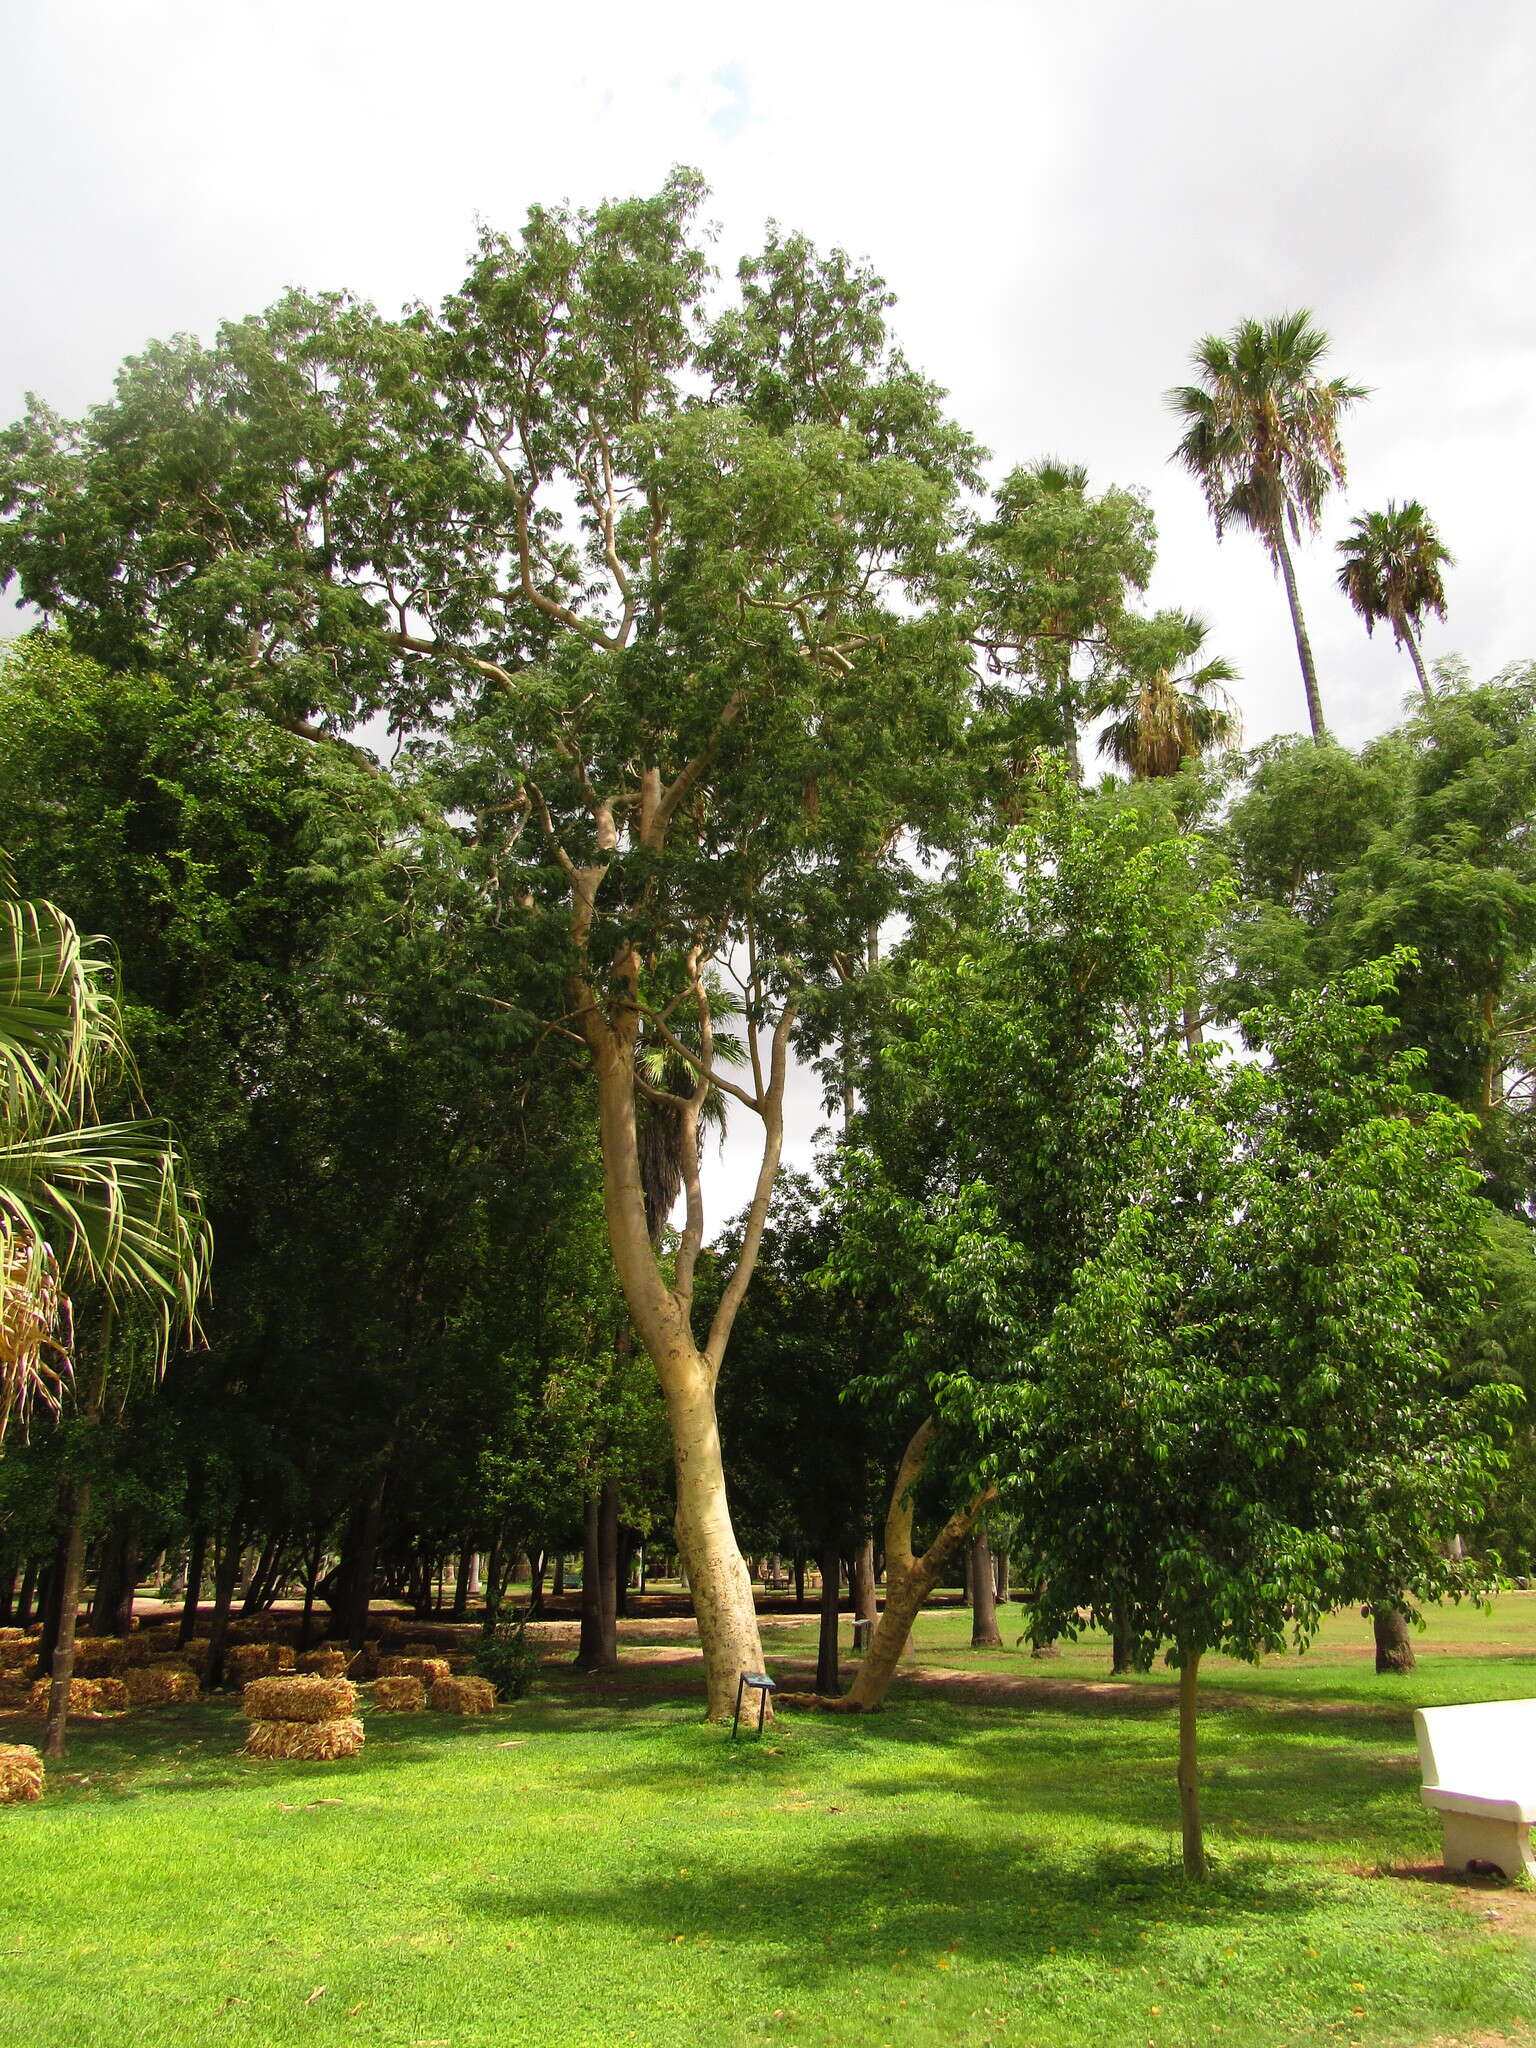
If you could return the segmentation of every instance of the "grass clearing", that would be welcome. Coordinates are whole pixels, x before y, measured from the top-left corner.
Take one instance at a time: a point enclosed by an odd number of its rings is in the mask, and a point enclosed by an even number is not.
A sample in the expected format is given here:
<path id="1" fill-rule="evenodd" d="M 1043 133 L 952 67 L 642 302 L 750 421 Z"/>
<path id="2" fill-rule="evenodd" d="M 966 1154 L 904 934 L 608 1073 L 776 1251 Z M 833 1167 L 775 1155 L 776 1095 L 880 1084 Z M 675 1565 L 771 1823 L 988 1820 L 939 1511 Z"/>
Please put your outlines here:
<path id="1" fill-rule="evenodd" d="M 607 1688 L 556 1669 L 536 1697 L 485 1719 L 375 1716 L 361 1757 L 337 1764 L 255 1763 L 236 1756 L 244 1729 L 232 1702 L 174 1707 L 80 1727 L 42 1805 L 0 1810 L 0 2025 L 9 2048 L 94 2044 L 390 2044 L 390 2048 L 727 2048 L 759 2042 L 965 2048 L 984 2043 L 1272 2048 L 1274 2043 L 1520 2040 L 1536 2012 L 1536 1899 L 1516 1888 L 1470 1888 L 1370 1872 L 1436 1864 L 1439 1832 L 1418 1801 L 1409 1704 L 1536 1691 L 1536 1600 L 1514 1596 L 1478 1623 L 1487 1654 L 1470 1655 L 1461 1634 L 1411 1679 L 1356 1683 L 1343 1621 L 1335 1659 L 1281 1660 L 1210 1696 L 1203 1742 L 1215 1882 L 1194 1890 L 1179 1875 L 1172 1711 L 1155 1682 L 1118 1699 L 978 1706 L 909 1687 L 875 1720 L 786 1715 L 761 1746 L 700 1725 L 693 1673 L 669 1663 Z M 968 1615 L 925 1616 L 919 1654 L 937 1664 L 967 1664 Z M 1007 1652 L 997 1670 L 1101 1679 L 1108 1660 L 1099 1648 L 1039 1664 Z"/>

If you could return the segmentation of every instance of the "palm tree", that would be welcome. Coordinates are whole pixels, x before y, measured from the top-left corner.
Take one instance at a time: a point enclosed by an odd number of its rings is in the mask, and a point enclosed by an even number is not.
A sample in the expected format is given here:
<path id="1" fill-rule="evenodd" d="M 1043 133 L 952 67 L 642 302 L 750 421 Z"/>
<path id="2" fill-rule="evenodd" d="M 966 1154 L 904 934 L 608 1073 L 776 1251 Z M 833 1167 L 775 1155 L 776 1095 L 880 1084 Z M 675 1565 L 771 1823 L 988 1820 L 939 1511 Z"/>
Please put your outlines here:
<path id="1" fill-rule="evenodd" d="M 1426 703 L 1432 701 L 1430 684 L 1416 639 L 1427 611 L 1444 620 L 1447 611 L 1441 570 L 1454 563 L 1423 506 L 1413 499 L 1399 506 L 1389 499 L 1386 511 L 1364 514 L 1354 519 L 1350 536 L 1336 545 L 1345 559 L 1338 571 L 1338 585 L 1364 620 L 1369 634 L 1378 620 L 1389 621 L 1397 644 L 1408 650 Z"/>
<path id="2" fill-rule="evenodd" d="M 1232 520 L 1250 527 L 1261 539 L 1286 587 L 1314 739 L 1321 744 L 1326 734 L 1315 666 L 1301 610 L 1287 536 L 1297 540 L 1319 526 L 1322 503 L 1332 485 L 1346 480 L 1339 434 L 1340 415 L 1368 391 L 1341 378 L 1321 379 L 1317 369 L 1331 342 L 1305 308 L 1263 321 L 1242 320 L 1227 337 L 1206 335 L 1192 354 L 1201 382 L 1171 389 L 1167 402 L 1187 423 L 1175 455 L 1201 483 L 1219 538 Z"/>
<path id="3" fill-rule="evenodd" d="M 1238 679 L 1236 670 L 1221 656 L 1200 660 L 1209 632 L 1208 623 L 1193 613 L 1164 610 L 1148 620 L 1129 622 L 1118 647 L 1124 681 L 1117 714 L 1099 735 L 1098 750 L 1140 780 L 1174 775 L 1187 760 L 1196 759 L 1215 747 L 1233 744 L 1240 738 L 1241 721 L 1223 686 Z"/>
<path id="4" fill-rule="evenodd" d="M 85 1411 L 93 1422 L 101 1415 L 111 1327 L 124 1308 L 148 1309 L 157 1369 L 178 1334 L 190 1334 L 210 1261 L 210 1234 L 176 1144 L 166 1128 L 146 1119 L 98 1120 L 97 1091 L 109 1086 L 132 1093 L 133 1075 L 106 959 L 56 906 L 19 900 L 0 860 L 0 1429 L 37 1399 L 57 1407 L 72 1364 L 73 1325 L 68 1290 L 83 1282 L 102 1303 L 101 1359 Z M 90 1486 L 85 1479 L 75 1488 L 61 1587 L 44 1753 L 52 1759 L 63 1754 Z"/>

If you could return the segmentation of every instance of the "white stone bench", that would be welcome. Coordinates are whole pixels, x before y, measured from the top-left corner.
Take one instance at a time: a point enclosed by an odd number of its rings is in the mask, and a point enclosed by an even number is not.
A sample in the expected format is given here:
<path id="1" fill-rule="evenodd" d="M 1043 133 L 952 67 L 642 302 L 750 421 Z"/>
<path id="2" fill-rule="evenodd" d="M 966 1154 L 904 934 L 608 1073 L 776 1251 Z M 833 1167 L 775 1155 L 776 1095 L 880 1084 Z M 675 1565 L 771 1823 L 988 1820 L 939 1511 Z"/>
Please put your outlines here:
<path id="1" fill-rule="evenodd" d="M 1417 1710 L 1414 1719 L 1423 1780 L 1420 1799 L 1441 1814 L 1446 1869 L 1465 1870 L 1474 1862 L 1495 1865 L 1509 1880 L 1524 1875 L 1536 1878 L 1536 1857 L 1532 1853 L 1531 1830 L 1536 1818 L 1536 1698 Z"/>

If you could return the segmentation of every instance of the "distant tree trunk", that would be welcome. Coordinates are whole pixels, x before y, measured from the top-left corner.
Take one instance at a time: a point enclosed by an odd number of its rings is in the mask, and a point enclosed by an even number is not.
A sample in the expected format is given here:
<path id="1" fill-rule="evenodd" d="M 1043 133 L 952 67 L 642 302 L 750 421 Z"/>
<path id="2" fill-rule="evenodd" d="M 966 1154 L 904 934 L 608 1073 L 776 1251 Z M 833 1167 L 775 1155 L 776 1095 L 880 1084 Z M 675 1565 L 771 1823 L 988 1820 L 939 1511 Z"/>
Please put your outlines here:
<path id="1" fill-rule="evenodd" d="M 620 1490 L 616 1476 L 606 1476 L 602 1482 L 599 1495 L 598 1522 L 599 1612 L 601 1633 L 603 1669 L 615 1669 L 618 1665 L 616 1619 L 618 1610 L 619 1522 Z"/>
<path id="2" fill-rule="evenodd" d="M 957 1548 L 968 1539 L 976 1519 L 995 1494 L 990 1487 L 977 1494 L 968 1506 L 952 1515 L 921 1558 L 912 1552 L 913 1495 L 928 1457 L 937 1426 L 929 1418 L 914 1435 L 902 1456 L 887 1515 L 885 1537 L 886 1597 L 871 1643 L 846 1697 L 849 1707 L 863 1712 L 878 1709 L 895 1674 L 918 1612 Z"/>
<path id="3" fill-rule="evenodd" d="M 85 1545 L 85 1528 L 91 1500 L 91 1484 L 85 1479 L 76 1490 L 61 1576 L 59 1624 L 51 1660 L 51 1677 L 43 1755 L 50 1762 L 64 1757 L 69 1693 L 73 1674 L 78 1610 Z"/>
<path id="4" fill-rule="evenodd" d="M 547 1552 L 541 1547 L 534 1552 L 531 1562 L 529 1617 L 541 1617 L 544 1610 L 544 1584 L 547 1562 Z"/>
<path id="5" fill-rule="evenodd" d="M 13 1626 L 12 1618 L 16 1579 L 16 1568 L 13 1563 L 0 1574 L 0 1627 Z"/>
<path id="6" fill-rule="evenodd" d="M 257 1564 L 248 1581 L 241 1607 L 242 1616 L 249 1616 L 260 1611 L 266 1600 L 268 1579 L 276 1564 L 284 1533 L 280 1531 L 269 1536 L 260 1553 Z"/>
<path id="7" fill-rule="evenodd" d="M 92 1634 L 124 1636 L 131 1630 L 133 1605 L 136 1590 L 139 1547 L 138 1512 L 130 1509 L 114 1516 L 102 1544 L 101 1557 L 89 1619 Z"/>
<path id="8" fill-rule="evenodd" d="M 993 1553 L 995 1596 L 998 1605 L 1011 1603 L 1009 1549 L 1005 1546 L 999 1548 Z"/>
<path id="9" fill-rule="evenodd" d="M 615 1616 L 617 1599 L 612 1579 L 616 1562 L 618 1489 L 615 1481 L 605 1480 L 586 1494 L 584 1512 L 580 1642 L 575 1660 L 576 1668 L 591 1671 L 613 1669 L 617 1664 Z"/>
<path id="10" fill-rule="evenodd" d="M 995 1584 L 989 1542 L 985 1528 L 978 1528 L 972 1536 L 970 1553 L 973 1608 L 972 1648 L 1002 1647 L 1002 1640 L 997 1622 Z"/>
<path id="11" fill-rule="evenodd" d="M 841 1562 L 839 1546 L 834 1542 L 823 1546 L 821 1554 L 821 1589 L 817 1671 L 815 1683 L 816 1692 L 830 1697 L 836 1695 L 839 1685 L 839 1627 Z"/>
<path id="12" fill-rule="evenodd" d="M 28 1558 L 25 1563 L 17 1604 L 14 1624 L 25 1629 L 30 1627 L 34 1618 L 33 1611 L 37 1588 L 39 1567 L 35 1558 Z"/>
<path id="13" fill-rule="evenodd" d="M 1112 1677 L 1132 1675 L 1134 1668 L 1134 1635 L 1129 1619 L 1122 1611 L 1117 1609 L 1115 1613 L 1112 1634 Z"/>
<path id="14" fill-rule="evenodd" d="M 646 1541 L 642 1538 L 639 1543 L 638 1554 L 638 1575 L 637 1592 L 642 1597 L 646 1594 L 647 1580 L 648 1555 Z"/>
<path id="15" fill-rule="evenodd" d="M 973 1576 L 973 1553 L 968 1545 L 962 1552 L 960 1569 L 961 1599 L 962 1606 L 968 1608 L 973 1604 L 972 1580 Z"/>
<path id="16" fill-rule="evenodd" d="M 223 1684 L 227 1633 L 242 1560 L 243 1531 L 241 1525 L 236 1523 L 223 1550 L 216 1557 L 214 1584 L 214 1603 L 210 1631 L 210 1647 L 204 1671 L 204 1683 L 210 1691 Z"/>
<path id="17" fill-rule="evenodd" d="M 178 1634 L 178 1647 L 183 1647 L 195 1631 L 201 1595 L 201 1590 L 210 1533 L 205 1524 L 200 1524 L 194 1529 L 188 1557 L 186 1585 Z"/>
<path id="18" fill-rule="evenodd" d="M 562 1549 L 555 1554 L 551 1592 L 552 1598 L 563 1598 L 565 1591 L 565 1555 Z"/>
<path id="19" fill-rule="evenodd" d="M 314 1608 L 318 1584 L 323 1569 L 325 1554 L 323 1545 L 317 1543 L 304 1560 L 303 1592 L 304 1596 L 299 1644 L 300 1650 L 307 1650 L 312 1644 Z"/>
<path id="20" fill-rule="evenodd" d="M 74 1522 L 73 1491 L 66 1489 L 68 1520 L 56 1543 L 54 1554 L 46 1568 L 42 1602 L 42 1628 L 38 1648 L 37 1677 L 51 1678 L 54 1651 L 58 1642 L 63 1611 L 62 1602 L 70 1537 Z"/>
<path id="21" fill-rule="evenodd" d="M 1322 745 L 1327 737 L 1315 664 L 1300 604 L 1294 569 L 1283 529 L 1279 527 L 1271 538 L 1275 559 L 1281 571 L 1291 616 L 1299 661 L 1301 666 L 1311 731 L 1315 744 Z"/>
<path id="22" fill-rule="evenodd" d="M 872 1535 L 866 1535 L 855 1552 L 853 1575 L 853 1607 L 856 1618 L 874 1623 L 878 1617 L 878 1605 L 874 1565 L 874 1547 Z"/>
<path id="23" fill-rule="evenodd" d="M 356 1655 L 364 1646 L 370 1614 L 388 1468 L 378 1473 L 366 1504 L 354 1514 L 346 1536 L 342 1582 L 342 1611 L 340 1618 L 349 1649 Z"/>
<path id="24" fill-rule="evenodd" d="M 614 1579 L 615 1611 L 618 1618 L 626 1617 L 629 1611 L 630 1583 L 636 1560 L 643 1548 L 638 1531 L 626 1526 L 618 1529 L 617 1560 Z"/>
<path id="25" fill-rule="evenodd" d="M 505 1563 L 506 1543 L 504 1535 L 498 1531 L 486 1556 L 484 1569 L 483 1592 L 484 1603 L 488 1615 L 499 1614 L 505 1601 L 506 1589 Z M 540 1605 L 542 1609 L 542 1583 L 539 1588 Z M 542 1577 L 543 1564 L 541 1560 L 540 1571 Z"/>
<path id="26" fill-rule="evenodd" d="M 467 1591 L 470 1599 L 481 1598 L 483 1592 L 482 1573 L 482 1553 L 477 1549 L 472 1549 L 469 1554 L 469 1568 L 467 1578 Z"/>
<path id="27" fill-rule="evenodd" d="M 461 1548 L 456 1569 L 452 1619 L 461 1622 L 467 1618 L 470 1592 L 470 1578 L 474 1552 L 467 1541 Z"/>
<path id="28" fill-rule="evenodd" d="M 1200 1653 L 1184 1651 L 1179 1674 L 1179 1743 L 1178 1784 L 1181 1814 L 1183 1868 L 1186 1878 L 1203 1883 L 1208 1876 L 1200 1809 L 1197 1740 L 1197 1688 Z"/>
<path id="29" fill-rule="evenodd" d="M 802 1550 L 796 1550 L 793 1557 L 793 1570 L 795 1590 L 795 1603 L 797 1610 L 804 1611 L 807 1604 L 805 1583 L 806 1575 L 806 1555 Z"/>
<path id="30" fill-rule="evenodd" d="M 1396 1604 L 1387 1599 L 1372 1603 L 1372 1619 L 1375 1644 L 1375 1668 L 1378 1674 L 1405 1673 L 1415 1670 L 1416 1658 L 1407 1619 Z"/>

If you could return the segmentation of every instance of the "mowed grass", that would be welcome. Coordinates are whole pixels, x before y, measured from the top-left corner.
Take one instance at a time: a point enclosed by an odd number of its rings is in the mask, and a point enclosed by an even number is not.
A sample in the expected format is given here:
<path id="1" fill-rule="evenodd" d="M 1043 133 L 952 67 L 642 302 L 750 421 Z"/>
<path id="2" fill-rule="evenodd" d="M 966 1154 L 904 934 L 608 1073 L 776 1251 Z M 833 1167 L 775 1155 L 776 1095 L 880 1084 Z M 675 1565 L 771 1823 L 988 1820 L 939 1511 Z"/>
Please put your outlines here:
<path id="1" fill-rule="evenodd" d="M 1438 1862 L 1438 1830 L 1418 1802 L 1410 1704 L 1536 1690 L 1536 1603 L 1513 1596 L 1451 1644 L 1466 1615 L 1435 1618 L 1446 1645 L 1411 1681 L 1377 1681 L 1341 1656 L 1265 1667 L 1274 1687 L 1212 1685 L 1203 1736 L 1215 1882 L 1197 1890 L 1178 1875 L 1172 1715 L 1158 1686 L 1025 1705 L 969 1705 L 909 1688 L 877 1719 L 785 1715 L 760 1746 L 699 1723 L 694 1673 L 676 1666 L 614 1688 L 552 1670 L 541 1693 L 486 1720 L 375 1716 L 362 1757 L 336 1765 L 254 1764 L 236 1756 L 243 1725 L 225 1702 L 81 1725 L 42 1805 L 0 1809 L 0 2037 L 12 2048 L 62 2044 L 391 2044 L 391 2048 L 720 2048 L 757 2043 L 1169 2048 L 1197 2042 L 1256 2048 L 1289 2041 L 1470 2042 L 1494 2033 L 1523 2041 L 1536 2010 L 1536 1902 L 1517 1888 L 1464 1889 L 1397 1872 Z M 966 1667 L 960 1616 L 925 1617 L 922 1654 Z M 1106 1659 L 1068 1651 L 1043 1675 L 1102 1677 Z M 1023 1652 L 996 1667 L 1041 1675 Z"/>

